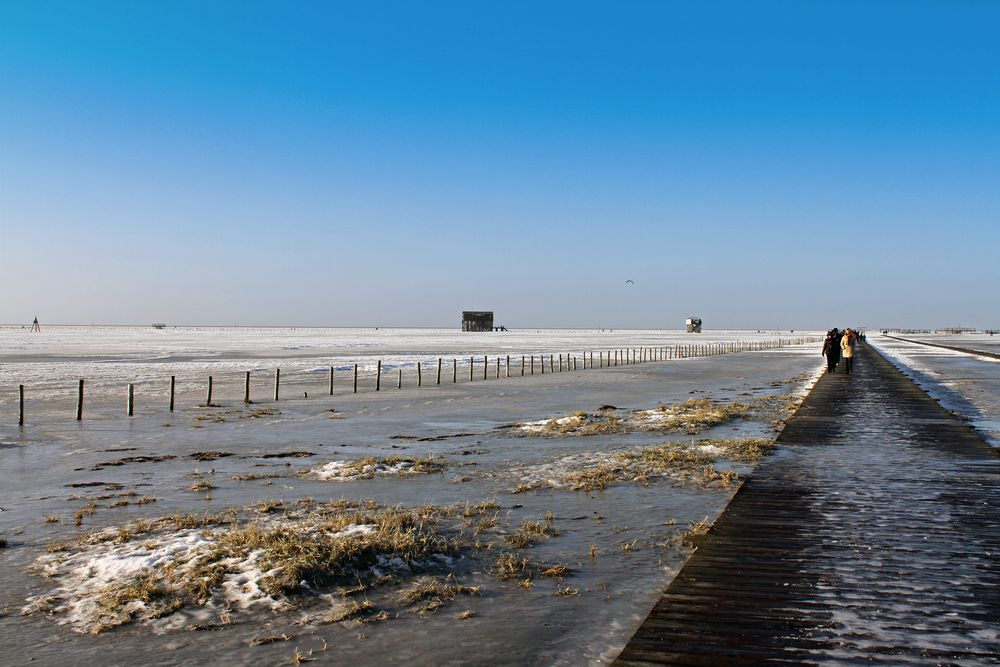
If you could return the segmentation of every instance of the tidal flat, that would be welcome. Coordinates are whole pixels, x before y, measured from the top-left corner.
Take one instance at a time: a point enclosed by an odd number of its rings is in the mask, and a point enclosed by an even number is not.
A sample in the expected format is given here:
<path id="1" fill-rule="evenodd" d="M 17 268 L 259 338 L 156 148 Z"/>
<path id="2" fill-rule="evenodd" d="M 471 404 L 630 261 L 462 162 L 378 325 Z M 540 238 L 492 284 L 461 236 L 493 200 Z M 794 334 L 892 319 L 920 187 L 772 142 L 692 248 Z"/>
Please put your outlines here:
<path id="1" fill-rule="evenodd" d="M 5 482 L 0 503 L 0 662 L 124 664 L 280 664 L 319 658 L 377 664 L 605 664 L 616 656 L 698 540 L 697 536 L 718 515 L 823 369 L 817 344 L 571 372 L 327 396 L 315 391 L 246 405 L 237 396 L 221 394 L 210 408 L 190 401 L 172 413 L 147 408 L 131 419 L 102 416 L 77 423 L 64 419 L 3 430 L 0 452 Z"/>

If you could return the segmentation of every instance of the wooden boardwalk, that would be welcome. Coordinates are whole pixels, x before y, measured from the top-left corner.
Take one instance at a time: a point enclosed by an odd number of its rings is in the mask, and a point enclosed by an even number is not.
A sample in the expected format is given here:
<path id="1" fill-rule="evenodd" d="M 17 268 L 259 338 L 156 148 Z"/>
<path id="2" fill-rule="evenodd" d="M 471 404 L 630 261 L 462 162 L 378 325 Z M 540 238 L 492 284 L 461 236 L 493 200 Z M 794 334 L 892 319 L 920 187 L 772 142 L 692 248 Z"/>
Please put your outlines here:
<path id="1" fill-rule="evenodd" d="M 860 348 L 853 374 L 824 375 L 779 437 L 780 448 L 756 470 L 700 544 L 618 658 L 616 665 L 678 664 L 695 665 L 746 664 L 1000 664 L 1000 455 L 965 423 L 951 415 L 871 348 Z"/>

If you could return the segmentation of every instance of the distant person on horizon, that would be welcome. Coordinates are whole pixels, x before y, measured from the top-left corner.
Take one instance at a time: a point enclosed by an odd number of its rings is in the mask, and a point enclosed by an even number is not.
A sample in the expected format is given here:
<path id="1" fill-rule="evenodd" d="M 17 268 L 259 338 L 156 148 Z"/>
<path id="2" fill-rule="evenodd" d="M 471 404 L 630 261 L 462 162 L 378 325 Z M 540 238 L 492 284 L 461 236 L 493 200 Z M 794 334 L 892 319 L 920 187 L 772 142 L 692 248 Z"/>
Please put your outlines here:
<path id="1" fill-rule="evenodd" d="M 853 365 L 854 343 L 852 331 L 848 328 L 846 328 L 841 339 L 840 344 L 842 355 L 845 361 L 845 372 L 850 375 Z"/>
<path id="2" fill-rule="evenodd" d="M 33 332 L 40 332 L 40 327 L 39 322 L 37 317 L 35 317 L 33 321 L 32 327 L 31 330 Z"/>
<path id="3" fill-rule="evenodd" d="M 833 329 L 826 336 L 822 350 L 822 355 L 826 357 L 828 370 L 828 373 L 834 373 L 840 357 L 840 350 L 839 341 L 834 337 Z"/>

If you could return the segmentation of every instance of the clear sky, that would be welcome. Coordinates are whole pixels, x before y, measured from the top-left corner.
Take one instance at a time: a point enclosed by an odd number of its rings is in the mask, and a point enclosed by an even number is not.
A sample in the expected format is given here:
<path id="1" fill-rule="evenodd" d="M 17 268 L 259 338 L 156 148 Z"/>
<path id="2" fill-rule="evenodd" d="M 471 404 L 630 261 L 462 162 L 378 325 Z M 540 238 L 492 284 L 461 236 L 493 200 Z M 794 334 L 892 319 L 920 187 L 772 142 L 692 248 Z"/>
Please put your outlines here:
<path id="1" fill-rule="evenodd" d="M 507 326 L 681 327 L 686 315 L 701 315 L 707 328 L 1000 325 L 1000 1 L 586 2 L 171 2 L 2 2 L 0 10 L 0 323 L 113 323 L 457 326 L 462 309 L 492 309 Z"/>

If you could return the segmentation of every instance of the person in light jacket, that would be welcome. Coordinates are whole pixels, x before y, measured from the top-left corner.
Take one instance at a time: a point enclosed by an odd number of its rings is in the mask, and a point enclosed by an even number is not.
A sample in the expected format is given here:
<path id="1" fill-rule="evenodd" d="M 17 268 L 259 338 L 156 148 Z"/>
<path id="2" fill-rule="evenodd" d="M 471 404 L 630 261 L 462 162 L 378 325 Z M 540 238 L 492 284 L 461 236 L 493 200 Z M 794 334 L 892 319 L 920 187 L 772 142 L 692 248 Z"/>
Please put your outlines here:
<path id="1" fill-rule="evenodd" d="M 842 356 L 845 362 L 845 372 L 850 374 L 853 366 L 854 343 L 852 331 L 848 328 L 844 330 L 844 332 L 840 342 Z"/>

